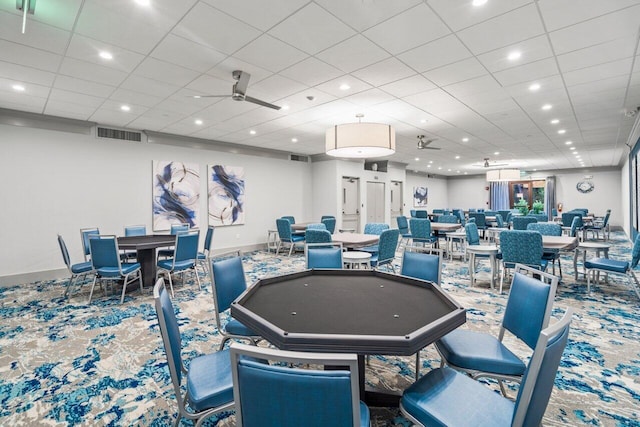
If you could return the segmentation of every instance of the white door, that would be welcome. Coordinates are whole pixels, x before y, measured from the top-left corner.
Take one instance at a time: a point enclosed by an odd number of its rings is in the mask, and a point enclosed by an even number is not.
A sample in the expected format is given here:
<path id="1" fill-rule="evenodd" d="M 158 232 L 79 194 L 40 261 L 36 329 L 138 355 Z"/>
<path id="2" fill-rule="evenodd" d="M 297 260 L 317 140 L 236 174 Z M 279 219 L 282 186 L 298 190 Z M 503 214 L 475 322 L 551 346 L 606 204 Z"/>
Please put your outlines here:
<path id="1" fill-rule="evenodd" d="M 352 230 L 356 232 L 360 230 L 359 226 L 360 220 L 360 206 L 359 183 L 359 178 L 349 177 L 342 177 L 342 225 L 339 229 Z"/>
<path id="2" fill-rule="evenodd" d="M 390 212 L 391 215 L 390 218 L 392 225 L 395 224 L 395 218 L 403 215 L 403 183 L 400 181 L 392 181 L 390 188 L 390 201 L 391 205 Z"/>
<path id="3" fill-rule="evenodd" d="M 385 184 L 381 182 L 367 182 L 367 223 L 385 223 L 385 202 L 384 198 Z"/>

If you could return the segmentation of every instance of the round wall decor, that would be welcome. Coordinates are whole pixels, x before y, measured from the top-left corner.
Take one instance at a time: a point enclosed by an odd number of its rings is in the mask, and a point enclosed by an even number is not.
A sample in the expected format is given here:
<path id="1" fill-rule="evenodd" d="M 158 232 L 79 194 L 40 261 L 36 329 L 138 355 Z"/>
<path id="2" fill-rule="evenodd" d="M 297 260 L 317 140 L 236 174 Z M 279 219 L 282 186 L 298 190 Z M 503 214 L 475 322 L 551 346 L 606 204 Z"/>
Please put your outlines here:
<path id="1" fill-rule="evenodd" d="M 594 188 L 594 186 L 593 182 L 584 180 L 586 181 L 579 181 L 576 186 L 577 190 L 582 193 L 587 193 L 591 192 Z"/>

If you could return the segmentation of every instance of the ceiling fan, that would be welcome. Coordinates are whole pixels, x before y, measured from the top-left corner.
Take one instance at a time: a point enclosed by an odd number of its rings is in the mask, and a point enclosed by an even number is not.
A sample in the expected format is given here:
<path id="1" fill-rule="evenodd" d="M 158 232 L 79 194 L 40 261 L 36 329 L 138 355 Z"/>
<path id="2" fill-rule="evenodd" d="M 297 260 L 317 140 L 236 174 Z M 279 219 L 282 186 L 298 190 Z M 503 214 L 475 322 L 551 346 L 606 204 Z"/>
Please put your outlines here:
<path id="1" fill-rule="evenodd" d="M 418 149 L 424 149 L 439 150 L 442 148 L 435 147 L 431 147 L 430 144 L 437 140 L 435 139 L 424 139 L 427 137 L 424 135 L 418 135 L 417 137 L 418 141 L 417 146 Z"/>
<path id="2" fill-rule="evenodd" d="M 502 163 L 492 162 L 491 163 L 490 158 L 484 158 L 483 161 L 485 162 L 481 163 L 477 163 L 472 166 L 479 167 L 490 168 L 497 167 L 506 166 L 509 164 L 507 163 Z"/>
<path id="3" fill-rule="evenodd" d="M 281 110 L 281 107 L 246 95 L 247 87 L 251 76 L 249 73 L 238 70 L 234 70 L 231 75 L 236 82 L 232 88 L 232 93 L 229 95 L 194 95 L 193 98 L 220 97 L 230 97 L 236 101 L 245 101 L 277 110 Z"/>

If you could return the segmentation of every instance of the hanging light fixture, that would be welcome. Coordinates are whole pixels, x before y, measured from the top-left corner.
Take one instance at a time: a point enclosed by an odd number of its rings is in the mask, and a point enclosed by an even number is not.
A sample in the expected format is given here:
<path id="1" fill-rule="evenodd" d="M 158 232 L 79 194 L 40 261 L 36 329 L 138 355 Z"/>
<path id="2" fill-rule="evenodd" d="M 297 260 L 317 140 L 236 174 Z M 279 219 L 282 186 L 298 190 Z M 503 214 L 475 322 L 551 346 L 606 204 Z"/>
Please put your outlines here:
<path id="1" fill-rule="evenodd" d="M 326 154 L 335 157 L 358 158 L 370 158 L 387 156 L 395 153 L 395 132 L 392 126 L 378 123 L 362 123 L 361 120 L 364 114 L 357 114 L 358 123 L 351 123 L 333 126 L 326 131 Z"/>
<path id="2" fill-rule="evenodd" d="M 34 14 L 35 10 L 36 0 L 16 0 L 16 9 L 22 12 L 23 17 L 22 18 L 22 34 L 24 34 L 26 30 L 26 22 L 27 14 Z"/>
<path id="3" fill-rule="evenodd" d="M 486 180 L 489 182 L 512 181 L 520 180 L 520 170 L 516 169 L 498 169 L 492 170 L 487 171 L 486 176 Z"/>

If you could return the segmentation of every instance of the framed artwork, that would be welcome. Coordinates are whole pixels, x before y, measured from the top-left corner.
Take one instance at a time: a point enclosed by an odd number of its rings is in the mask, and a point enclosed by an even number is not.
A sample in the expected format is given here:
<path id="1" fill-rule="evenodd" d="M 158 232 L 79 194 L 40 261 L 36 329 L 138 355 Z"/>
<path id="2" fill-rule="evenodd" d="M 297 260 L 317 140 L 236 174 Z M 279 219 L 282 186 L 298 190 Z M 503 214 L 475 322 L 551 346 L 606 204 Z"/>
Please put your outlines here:
<path id="1" fill-rule="evenodd" d="M 187 163 L 172 161 L 153 161 L 153 231 L 159 231 L 170 230 L 171 224 L 188 223 L 191 229 L 199 226 L 199 209 L 200 187 L 199 167 L 197 163 Z"/>
<path id="2" fill-rule="evenodd" d="M 245 199 L 245 191 L 244 168 L 240 167 L 216 165 L 208 165 L 208 205 L 209 225 L 220 226 L 245 224 L 245 213 L 244 209 Z"/>
<path id="3" fill-rule="evenodd" d="M 417 186 L 413 188 L 413 193 L 414 207 L 425 207 L 427 206 L 428 196 L 428 191 L 427 187 L 426 187 Z"/>

